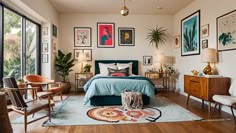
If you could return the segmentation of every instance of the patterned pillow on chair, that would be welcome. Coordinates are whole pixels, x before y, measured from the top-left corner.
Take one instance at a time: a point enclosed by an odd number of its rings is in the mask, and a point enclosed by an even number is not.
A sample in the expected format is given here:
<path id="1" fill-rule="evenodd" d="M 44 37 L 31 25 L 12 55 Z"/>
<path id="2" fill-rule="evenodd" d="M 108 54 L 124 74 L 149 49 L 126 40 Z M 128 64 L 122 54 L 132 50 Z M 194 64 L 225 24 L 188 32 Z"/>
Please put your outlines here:
<path id="1" fill-rule="evenodd" d="M 129 76 L 129 68 L 128 68 L 117 70 L 109 68 L 108 67 L 109 75 L 110 76 Z"/>

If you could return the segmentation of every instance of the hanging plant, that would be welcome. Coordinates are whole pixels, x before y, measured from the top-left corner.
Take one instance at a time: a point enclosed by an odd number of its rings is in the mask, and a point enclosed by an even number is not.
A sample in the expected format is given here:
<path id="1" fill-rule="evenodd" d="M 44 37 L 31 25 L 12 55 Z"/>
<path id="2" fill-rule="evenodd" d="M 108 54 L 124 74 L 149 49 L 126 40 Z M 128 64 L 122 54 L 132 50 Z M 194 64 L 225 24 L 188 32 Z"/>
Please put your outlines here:
<path id="1" fill-rule="evenodd" d="M 168 36 L 166 33 L 167 30 L 162 27 L 159 28 L 158 26 L 155 28 L 153 28 L 149 29 L 149 31 L 147 35 L 147 38 L 150 43 L 150 44 L 154 44 L 157 49 L 158 49 L 158 45 L 161 44 L 165 44 L 166 40 L 166 39 Z"/>

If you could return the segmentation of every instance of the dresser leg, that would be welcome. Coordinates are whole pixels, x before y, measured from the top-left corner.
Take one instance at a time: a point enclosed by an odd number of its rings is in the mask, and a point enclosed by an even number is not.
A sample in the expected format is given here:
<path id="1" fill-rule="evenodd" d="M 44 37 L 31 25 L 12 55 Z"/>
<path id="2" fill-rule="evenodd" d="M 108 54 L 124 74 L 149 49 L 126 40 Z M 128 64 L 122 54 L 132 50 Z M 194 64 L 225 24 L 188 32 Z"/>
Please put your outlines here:
<path id="1" fill-rule="evenodd" d="M 188 93 L 187 101 L 187 105 L 188 105 L 190 96 Z"/>

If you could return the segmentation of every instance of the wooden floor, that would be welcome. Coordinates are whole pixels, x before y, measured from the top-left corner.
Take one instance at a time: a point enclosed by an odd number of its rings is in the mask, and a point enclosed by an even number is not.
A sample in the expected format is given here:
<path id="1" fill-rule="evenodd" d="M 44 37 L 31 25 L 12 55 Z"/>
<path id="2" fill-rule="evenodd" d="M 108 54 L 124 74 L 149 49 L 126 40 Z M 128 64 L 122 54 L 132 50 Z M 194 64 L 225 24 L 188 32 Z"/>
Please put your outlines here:
<path id="1" fill-rule="evenodd" d="M 163 96 L 196 114 L 205 119 L 202 121 L 178 122 L 155 123 L 141 124 L 131 124 L 115 125 L 111 125 L 77 126 L 68 126 L 46 127 L 41 127 L 42 124 L 46 119 L 41 120 L 28 125 L 28 132 L 31 133 L 207 133 L 236 133 L 236 124 L 232 121 L 232 116 L 226 113 L 222 112 L 221 113 L 217 111 L 212 119 L 208 117 L 207 105 L 203 108 L 201 108 L 201 103 L 193 100 L 190 100 L 188 108 L 186 105 L 186 97 L 177 93 L 173 92 L 161 92 L 156 96 Z M 24 131 L 23 124 L 12 124 L 13 129 L 15 133 L 23 133 Z M 10 119 L 14 119 L 17 114 L 9 112 Z"/>

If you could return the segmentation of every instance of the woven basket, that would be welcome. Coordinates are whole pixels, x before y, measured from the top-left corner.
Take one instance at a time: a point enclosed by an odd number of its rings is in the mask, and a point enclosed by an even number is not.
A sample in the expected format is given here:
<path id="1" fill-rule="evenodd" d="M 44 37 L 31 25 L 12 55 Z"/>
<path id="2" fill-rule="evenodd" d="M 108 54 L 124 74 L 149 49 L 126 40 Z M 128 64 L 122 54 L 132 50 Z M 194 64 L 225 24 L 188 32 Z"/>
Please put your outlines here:
<path id="1" fill-rule="evenodd" d="M 6 102 L 6 95 L 4 93 L 0 92 L 0 120 L 1 120 L 0 124 L 1 122 L 0 127 L 0 133 L 12 133 L 13 131 L 13 129 L 12 129 L 8 115 L 7 107 Z"/>

